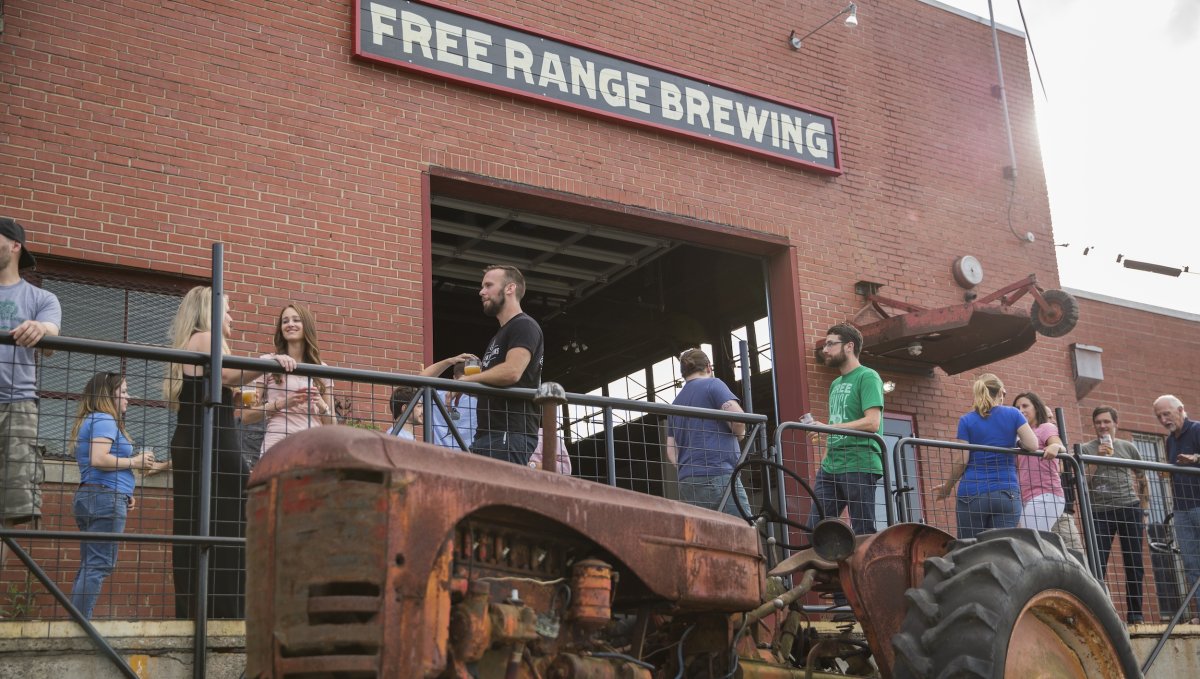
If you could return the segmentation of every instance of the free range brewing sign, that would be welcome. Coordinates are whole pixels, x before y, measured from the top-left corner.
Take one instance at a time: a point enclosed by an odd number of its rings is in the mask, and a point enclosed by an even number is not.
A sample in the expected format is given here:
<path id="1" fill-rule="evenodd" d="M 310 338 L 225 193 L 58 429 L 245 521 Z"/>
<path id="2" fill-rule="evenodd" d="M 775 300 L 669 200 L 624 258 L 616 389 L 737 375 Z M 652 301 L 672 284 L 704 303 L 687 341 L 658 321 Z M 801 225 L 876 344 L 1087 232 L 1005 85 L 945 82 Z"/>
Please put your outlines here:
<path id="1" fill-rule="evenodd" d="M 355 54 L 360 57 L 564 107 L 704 140 L 833 174 L 841 173 L 834 118 L 828 115 L 573 44 L 439 6 L 407 0 L 356 0 Z"/>

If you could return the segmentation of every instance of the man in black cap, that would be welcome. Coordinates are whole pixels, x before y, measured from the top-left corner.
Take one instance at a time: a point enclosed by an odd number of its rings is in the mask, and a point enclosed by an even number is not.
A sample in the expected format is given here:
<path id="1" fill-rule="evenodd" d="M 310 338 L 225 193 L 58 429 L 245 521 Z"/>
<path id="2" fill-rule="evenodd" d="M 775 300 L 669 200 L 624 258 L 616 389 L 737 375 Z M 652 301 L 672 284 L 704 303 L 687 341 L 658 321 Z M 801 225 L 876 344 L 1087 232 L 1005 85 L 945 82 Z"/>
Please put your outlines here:
<path id="1" fill-rule="evenodd" d="M 0 332 L 10 333 L 16 345 L 0 344 L 0 520 L 6 528 L 37 520 L 41 513 L 41 495 L 37 475 L 39 453 L 35 447 L 38 430 L 38 412 L 34 347 L 47 335 L 58 336 L 62 310 L 58 300 L 52 293 L 33 286 L 20 277 L 20 269 L 35 266 L 34 256 L 27 250 L 24 228 L 12 218 L 0 217 Z M 0 542 L 0 569 L 4 564 L 6 550 Z"/>

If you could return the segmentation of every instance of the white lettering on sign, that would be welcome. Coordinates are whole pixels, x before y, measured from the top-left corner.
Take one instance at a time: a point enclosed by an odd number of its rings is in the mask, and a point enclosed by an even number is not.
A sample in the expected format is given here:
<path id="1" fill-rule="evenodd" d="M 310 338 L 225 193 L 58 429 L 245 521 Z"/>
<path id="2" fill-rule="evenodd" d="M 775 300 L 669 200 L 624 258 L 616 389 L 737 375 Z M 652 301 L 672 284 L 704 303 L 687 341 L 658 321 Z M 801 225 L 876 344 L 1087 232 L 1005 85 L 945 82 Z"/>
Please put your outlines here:
<path id="1" fill-rule="evenodd" d="M 451 51 L 458 48 L 458 38 L 462 36 L 464 30 L 460 27 L 448 24 L 438 20 L 435 25 L 437 52 L 437 57 L 439 61 L 459 66 L 463 65 L 463 57 Z"/>
<path id="2" fill-rule="evenodd" d="M 567 92 L 567 85 L 562 63 L 558 55 L 553 53 L 547 52 L 543 57 L 541 68 L 539 70 L 538 86 L 544 88 L 551 85 L 556 87 L 563 92 Z"/>
<path id="3" fill-rule="evenodd" d="M 576 96 L 580 96 L 581 90 L 589 97 L 594 100 L 597 95 L 595 65 L 592 61 L 585 62 L 575 56 L 570 56 L 571 82 L 571 92 Z"/>
<path id="4" fill-rule="evenodd" d="M 488 49 L 491 45 L 491 36 L 474 30 L 466 30 L 467 66 L 473 70 L 491 74 L 493 70 L 493 65 L 487 61 Z"/>
<path id="5" fill-rule="evenodd" d="M 629 73 L 627 78 L 628 86 L 628 104 L 631 109 L 648 114 L 651 113 L 650 105 L 643 101 L 646 95 L 646 87 L 650 86 L 650 81 L 648 77 L 637 73 Z"/>
<path id="6" fill-rule="evenodd" d="M 534 84 L 532 72 L 534 56 L 528 45 L 512 39 L 505 39 L 505 70 L 507 78 L 511 80 L 515 78 L 515 72 L 519 69 L 524 72 L 525 82 L 530 85 Z"/>
<path id="7" fill-rule="evenodd" d="M 433 33 L 432 26 L 425 18 L 412 12 L 404 11 L 401 15 L 401 35 L 404 52 L 412 55 L 414 45 L 420 46 L 422 55 L 427 59 L 433 59 L 430 43 Z"/>
<path id="8" fill-rule="evenodd" d="M 661 99 L 662 116 L 669 120 L 682 120 L 684 114 L 684 110 L 682 104 L 682 92 L 675 84 L 664 81 L 660 83 Z"/>
<path id="9" fill-rule="evenodd" d="M 394 22 L 397 17 L 396 9 L 372 2 L 370 6 L 371 12 L 372 40 L 375 45 L 383 45 L 384 36 L 394 36 L 394 32 L 392 24 L 385 21 L 385 19 L 389 19 Z"/>
<path id="10" fill-rule="evenodd" d="M 596 51 L 415 0 L 355 0 L 356 9 L 360 14 L 357 55 L 447 75 L 466 82 L 615 117 L 635 123 L 697 136 L 782 159 L 804 163 L 829 172 L 841 172 L 836 155 L 835 125 L 832 117 Z"/>
<path id="11" fill-rule="evenodd" d="M 600 71 L 600 88 L 605 101 L 611 106 L 616 107 L 624 107 L 625 103 L 625 89 L 621 81 L 623 75 L 620 71 L 613 69 L 605 68 Z"/>
<path id="12" fill-rule="evenodd" d="M 767 111 L 756 111 L 754 106 L 747 107 L 741 102 L 737 102 L 736 107 L 739 128 L 744 139 L 753 139 L 758 142 L 762 141 L 767 121 Z"/>

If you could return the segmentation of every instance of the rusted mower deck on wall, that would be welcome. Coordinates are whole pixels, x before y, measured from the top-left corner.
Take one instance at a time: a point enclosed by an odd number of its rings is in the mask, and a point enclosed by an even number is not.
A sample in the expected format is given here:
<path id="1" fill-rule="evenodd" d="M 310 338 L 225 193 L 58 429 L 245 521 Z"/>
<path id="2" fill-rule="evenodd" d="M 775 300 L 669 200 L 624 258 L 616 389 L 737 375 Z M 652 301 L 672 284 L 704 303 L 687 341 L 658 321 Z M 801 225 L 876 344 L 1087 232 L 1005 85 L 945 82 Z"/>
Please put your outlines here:
<path id="1" fill-rule="evenodd" d="M 1078 321 L 1079 309 L 1077 301 L 1069 294 L 1060 290 L 1044 290 L 1037 285 L 1036 275 L 1031 274 L 1027 278 L 1004 287 L 984 297 L 951 306 L 929 309 L 871 293 L 867 295 L 868 306 L 865 310 L 881 320 L 858 325 L 864 339 L 863 360 L 874 367 L 909 372 L 926 373 L 939 366 L 948 374 L 956 374 L 1024 352 L 1035 343 L 1037 333 L 1049 337 L 1060 337 L 1071 331 Z M 1029 311 L 1014 308 L 1014 304 L 1028 294 L 1034 299 Z M 822 339 L 815 347 L 816 361 L 823 364 Z M 888 309 L 902 311 L 894 315 Z"/>

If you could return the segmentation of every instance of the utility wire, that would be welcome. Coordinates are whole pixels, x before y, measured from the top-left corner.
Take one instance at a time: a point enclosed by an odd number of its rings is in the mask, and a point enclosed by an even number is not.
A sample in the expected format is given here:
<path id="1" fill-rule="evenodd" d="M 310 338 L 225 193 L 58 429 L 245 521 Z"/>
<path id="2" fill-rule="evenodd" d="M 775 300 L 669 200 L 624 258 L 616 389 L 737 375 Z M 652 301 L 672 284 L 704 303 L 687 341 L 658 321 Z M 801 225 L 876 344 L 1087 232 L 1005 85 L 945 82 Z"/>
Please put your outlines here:
<path id="1" fill-rule="evenodd" d="M 1023 10 L 1021 0 L 1017 0 L 1017 5 L 1021 19 L 1023 29 L 1038 79 L 1045 100 L 1048 101 L 1048 96 L 1034 48 L 1033 42 Z"/>

